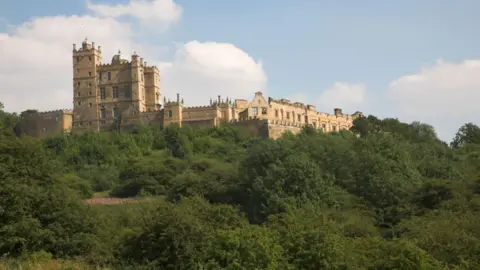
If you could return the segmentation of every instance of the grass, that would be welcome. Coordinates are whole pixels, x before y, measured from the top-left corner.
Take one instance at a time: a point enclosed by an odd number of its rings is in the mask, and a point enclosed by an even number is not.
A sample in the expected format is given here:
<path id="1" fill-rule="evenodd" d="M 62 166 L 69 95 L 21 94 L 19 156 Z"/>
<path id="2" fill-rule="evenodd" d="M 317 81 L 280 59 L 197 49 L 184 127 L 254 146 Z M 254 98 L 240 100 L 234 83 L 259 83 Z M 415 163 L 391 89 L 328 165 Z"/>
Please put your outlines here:
<path id="1" fill-rule="evenodd" d="M 93 196 L 93 198 L 101 198 L 108 197 L 109 195 L 109 191 L 106 191 L 102 192 L 95 192 Z"/>
<path id="2" fill-rule="evenodd" d="M 0 270 L 101 270 L 99 269 L 108 270 L 105 268 L 99 268 L 84 264 L 80 262 L 66 261 L 54 260 L 38 261 L 38 262 L 27 260 L 23 261 L 11 260 L 2 260 L 0 263 Z"/>

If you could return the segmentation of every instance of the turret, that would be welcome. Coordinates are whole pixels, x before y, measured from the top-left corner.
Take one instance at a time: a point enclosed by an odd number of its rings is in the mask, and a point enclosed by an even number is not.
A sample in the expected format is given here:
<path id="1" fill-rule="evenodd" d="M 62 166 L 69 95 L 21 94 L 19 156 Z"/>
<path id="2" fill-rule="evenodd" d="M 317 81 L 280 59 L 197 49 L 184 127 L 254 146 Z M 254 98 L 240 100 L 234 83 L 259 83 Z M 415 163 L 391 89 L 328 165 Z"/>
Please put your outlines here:
<path id="1" fill-rule="evenodd" d="M 180 100 L 180 96 L 178 93 L 177 96 L 176 102 L 170 102 L 170 100 L 164 104 L 164 125 L 166 126 L 172 124 L 177 124 L 180 126 L 182 125 L 183 117 L 183 99 L 181 103 Z"/>

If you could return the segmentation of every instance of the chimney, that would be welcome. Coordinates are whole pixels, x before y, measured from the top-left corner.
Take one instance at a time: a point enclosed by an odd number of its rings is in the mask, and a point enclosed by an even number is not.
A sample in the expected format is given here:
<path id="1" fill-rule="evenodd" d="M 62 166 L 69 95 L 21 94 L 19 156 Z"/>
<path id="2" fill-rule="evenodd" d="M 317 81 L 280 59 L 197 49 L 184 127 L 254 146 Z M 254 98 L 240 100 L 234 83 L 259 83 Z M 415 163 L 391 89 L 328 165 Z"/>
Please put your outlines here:
<path id="1" fill-rule="evenodd" d="M 213 104 L 212 99 L 211 97 L 210 99 L 210 105 L 212 105 Z"/>
<path id="2" fill-rule="evenodd" d="M 140 58 L 140 64 L 143 65 L 143 63 L 144 59 L 142 58 Z"/>
<path id="3" fill-rule="evenodd" d="M 101 52 L 101 45 L 100 47 L 99 45 L 97 50 L 100 52 Z"/>
<path id="4" fill-rule="evenodd" d="M 95 49 L 95 42 L 92 42 L 91 45 L 92 49 Z"/>
<path id="5" fill-rule="evenodd" d="M 342 110 L 340 108 L 336 108 L 334 109 L 334 113 L 337 117 L 338 116 L 342 115 Z"/>
<path id="6" fill-rule="evenodd" d="M 181 102 L 180 101 L 180 97 L 178 92 L 177 94 L 177 103 Z"/>
<path id="7" fill-rule="evenodd" d="M 221 102 L 221 97 L 222 96 L 218 95 L 218 104 L 222 103 Z"/>
<path id="8" fill-rule="evenodd" d="M 145 67 L 147 67 L 147 61 L 145 61 L 144 64 Z"/>
<path id="9" fill-rule="evenodd" d="M 76 51 L 76 44 L 73 44 L 73 51 Z"/>

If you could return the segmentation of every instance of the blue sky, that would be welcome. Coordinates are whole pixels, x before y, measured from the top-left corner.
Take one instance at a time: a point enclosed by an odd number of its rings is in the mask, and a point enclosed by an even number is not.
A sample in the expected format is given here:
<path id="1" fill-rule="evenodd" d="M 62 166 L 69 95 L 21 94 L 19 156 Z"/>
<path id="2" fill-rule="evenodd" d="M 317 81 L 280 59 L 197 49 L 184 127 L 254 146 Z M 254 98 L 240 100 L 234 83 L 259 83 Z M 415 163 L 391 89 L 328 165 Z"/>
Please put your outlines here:
<path id="1" fill-rule="evenodd" d="M 382 99 L 391 82 L 403 76 L 419 72 L 421 68 L 434 66 L 438 58 L 453 63 L 480 58 L 480 0 L 427 0 L 419 1 L 407 0 L 397 1 L 365 0 L 328 1 L 296 0 L 247 0 L 239 1 L 211 0 L 207 1 L 191 0 L 175 0 L 183 9 L 182 18 L 166 32 L 147 38 L 143 35 L 143 42 L 171 47 L 177 43 L 186 43 L 193 40 L 233 44 L 256 60 L 261 60 L 268 79 L 268 94 L 277 97 L 293 97 L 292 92 L 301 95 L 306 102 L 316 99 L 324 90 L 328 89 L 336 82 L 359 83 L 365 84 L 370 99 Z M 7 31 L 7 25 L 19 25 L 32 17 L 62 16 L 89 14 L 85 1 L 71 0 L 67 1 L 53 0 L 47 1 L 17 0 L 13 1 L 0 1 L 0 30 Z M 377 104 L 357 105 L 378 115 L 385 116 L 396 116 L 397 111 L 391 109 L 391 105 L 377 100 Z M 94 1 L 94 3 L 125 4 L 129 1 Z M 166 62 L 172 59 L 173 50 L 161 56 Z M 414 120 L 409 115 L 405 113 L 404 120 Z M 468 117 L 458 119 L 468 121 Z"/>

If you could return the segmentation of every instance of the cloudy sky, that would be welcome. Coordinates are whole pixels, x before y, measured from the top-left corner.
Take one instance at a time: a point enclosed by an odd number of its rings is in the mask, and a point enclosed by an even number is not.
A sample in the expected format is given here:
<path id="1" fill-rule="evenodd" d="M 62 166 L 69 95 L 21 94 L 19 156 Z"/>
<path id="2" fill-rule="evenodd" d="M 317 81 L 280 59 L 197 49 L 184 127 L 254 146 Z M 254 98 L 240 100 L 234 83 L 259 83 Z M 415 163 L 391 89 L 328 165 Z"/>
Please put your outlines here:
<path id="1" fill-rule="evenodd" d="M 5 104 L 8 111 L 20 111 L 32 108 L 46 110 L 72 107 L 72 84 L 71 51 L 73 43 L 80 44 L 85 37 L 103 47 L 104 62 L 110 62 L 111 58 L 119 49 L 127 56 L 135 51 L 149 63 L 161 67 L 161 94 L 174 99 L 179 92 L 189 106 L 208 103 L 210 97 L 251 98 L 258 89 L 275 98 L 288 98 L 316 105 L 323 111 L 332 112 L 334 107 L 339 107 L 349 114 L 358 110 L 381 117 L 396 117 L 407 122 L 416 120 L 432 124 L 442 139 L 449 141 L 459 126 L 466 122 L 479 123 L 480 108 L 477 104 L 480 98 L 480 0 L 409 0 L 395 1 L 373 0 L 320 1 L 306 0 L 92 0 L 48 0 L 0 0 L 0 101 Z"/>

